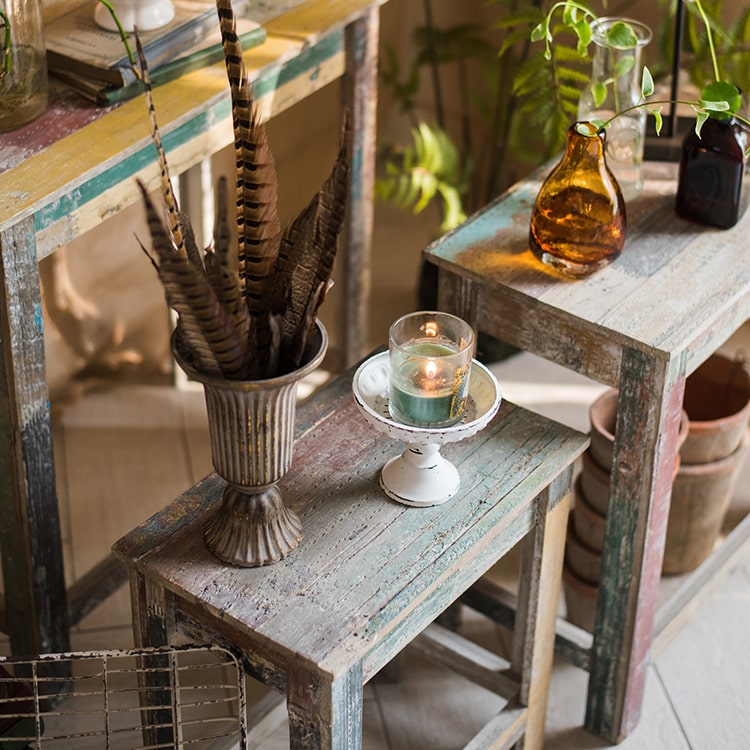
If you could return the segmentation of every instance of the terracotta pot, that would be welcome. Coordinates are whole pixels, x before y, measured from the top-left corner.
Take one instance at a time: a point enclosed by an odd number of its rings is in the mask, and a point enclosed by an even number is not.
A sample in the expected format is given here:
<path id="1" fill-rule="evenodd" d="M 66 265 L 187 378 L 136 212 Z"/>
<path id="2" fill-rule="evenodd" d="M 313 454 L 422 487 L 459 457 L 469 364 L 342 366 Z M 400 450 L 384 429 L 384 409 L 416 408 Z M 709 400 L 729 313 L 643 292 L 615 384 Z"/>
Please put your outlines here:
<path id="1" fill-rule="evenodd" d="M 609 502 L 611 474 L 600 465 L 592 456 L 589 448 L 582 456 L 582 470 L 580 476 L 580 491 L 590 506 L 600 514 L 606 515 Z"/>
<path id="2" fill-rule="evenodd" d="M 600 552 L 602 552 L 606 519 L 605 515 L 598 512 L 590 505 L 581 488 L 581 477 L 580 474 L 575 484 L 575 501 L 571 513 L 573 526 L 578 538 L 591 549 Z"/>
<path id="3" fill-rule="evenodd" d="M 568 527 L 565 550 L 565 561 L 572 572 L 580 579 L 592 585 L 597 585 L 601 575 L 601 553 L 590 548 L 580 540 L 573 525 L 571 517 Z"/>
<path id="4" fill-rule="evenodd" d="M 591 427 L 589 452 L 600 468 L 608 472 L 611 470 L 615 429 L 617 413 L 618 393 L 617 389 L 607 389 L 589 406 L 589 419 Z"/>
<path id="5" fill-rule="evenodd" d="M 741 362 L 729 358 L 723 355 L 714 354 L 686 379 L 683 405 L 689 419 L 689 431 L 680 451 L 682 464 L 697 464 L 717 461 L 730 455 L 737 449 L 747 428 L 750 415 L 750 376 Z"/>
<path id="6" fill-rule="evenodd" d="M 662 572 L 669 574 L 680 574 L 694 569 L 710 555 L 720 534 L 722 524 L 731 499 L 733 487 L 747 454 L 747 439 L 730 456 L 714 462 L 688 465 L 682 464 L 673 484 Z"/>
<path id="7" fill-rule="evenodd" d="M 614 389 L 608 389 L 599 396 L 591 405 L 589 409 L 590 433 L 590 446 L 588 450 L 591 457 L 601 469 L 610 473 L 612 464 L 614 438 L 617 415 L 618 391 Z M 689 433 L 690 421 L 687 412 L 683 408 L 678 434 L 678 445 L 681 451 Z M 592 495 L 586 495 L 593 504 Z"/>
<path id="8" fill-rule="evenodd" d="M 565 597 L 568 621 L 589 632 L 593 632 L 598 592 L 598 587 L 588 583 L 576 576 L 566 564 L 563 570 L 563 589 Z"/>

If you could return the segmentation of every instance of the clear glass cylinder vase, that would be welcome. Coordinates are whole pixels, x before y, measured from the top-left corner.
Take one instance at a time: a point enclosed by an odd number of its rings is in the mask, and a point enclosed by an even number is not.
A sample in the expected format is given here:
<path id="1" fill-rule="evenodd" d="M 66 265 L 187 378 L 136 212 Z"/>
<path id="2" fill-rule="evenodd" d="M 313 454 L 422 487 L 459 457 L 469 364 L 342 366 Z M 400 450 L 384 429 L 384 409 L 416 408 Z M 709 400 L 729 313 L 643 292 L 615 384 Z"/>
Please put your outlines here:
<path id="1" fill-rule="evenodd" d="M 581 94 L 578 106 L 578 121 L 605 120 L 639 103 L 641 99 L 642 51 L 652 38 L 651 30 L 643 24 L 631 19 L 612 17 L 603 17 L 592 23 L 592 40 L 594 44 L 591 79 Z M 608 128 L 607 139 L 607 157 L 608 165 L 615 175 L 625 198 L 631 198 L 639 194 L 642 188 L 641 166 L 643 158 L 647 114 L 642 107 L 615 118 Z M 610 43 L 610 32 L 616 23 L 625 23 L 630 26 L 637 40 L 636 46 L 621 49 Z"/>
<path id="2" fill-rule="evenodd" d="M 48 80 L 41 5 L 40 0 L 0 0 L 0 8 L 5 16 L 0 16 L 0 131 L 14 130 L 33 120 L 44 111 L 48 100 Z"/>

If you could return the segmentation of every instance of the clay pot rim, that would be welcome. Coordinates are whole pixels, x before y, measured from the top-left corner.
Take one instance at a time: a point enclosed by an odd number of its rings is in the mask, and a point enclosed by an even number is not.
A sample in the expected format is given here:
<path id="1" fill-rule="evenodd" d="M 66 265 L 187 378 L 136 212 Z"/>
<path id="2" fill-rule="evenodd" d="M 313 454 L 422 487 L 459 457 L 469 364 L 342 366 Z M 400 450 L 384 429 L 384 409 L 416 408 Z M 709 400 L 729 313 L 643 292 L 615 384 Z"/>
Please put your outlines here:
<path id="1" fill-rule="evenodd" d="M 574 587 L 587 592 L 592 593 L 598 592 L 598 586 L 593 585 L 582 579 L 573 571 L 570 568 L 566 560 L 563 566 L 563 580 Z"/>
<path id="2" fill-rule="evenodd" d="M 590 500 L 586 497 L 582 490 L 581 483 L 581 477 L 580 473 L 576 479 L 574 488 L 576 496 L 576 501 L 580 501 L 584 509 L 584 513 L 588 515 L 594 515 L 599 519 L 607 518 L 592 505 Z"/>
<path id="3" fill-rule="evenodd" d="M 616 406 L 619 396 L 618 389 L 608 389 L 598 396 L 589 406 L 589 418 L 592 425 L 601 434 L 610 441 L 614 441 L 614 434 L 604 427 L 601 419 L 602 411 L 601 407 L 613 401 L 615 405 L 614 410 L 605 412 L 608 418 L 613 412 L 616 420 Z"/>
<path id="4" fill-rule="evenodd" d="M 698 434 L 705 431 L 714 431 L 719 427 L 728 422 L 741 421 L 750 411 L 750 395 L 744 407 L 733 413 L 707 420 L 692 419 L 688 416 L 691 434 Z M 744 379 L 744 388 L 750 392 L 750 373 L 746 368 L 746 363 L 721 353 L 715 352 L 697 368 L 688 378 L 692 378 L 710 363 L 718 364 L 719 360 L 728 366 L 738 365 L 738 371 Z M 686 390 L 689 385 L 686 380 Z"/>
<path id="5" fill-rule="evenodd" d="M 584 470 L 589 471 L 600 480 L 608 483 L 611 472 L 600 465 L 591 451 L 590 446 L 582 455 L 582 461 L 584 465 Z"/>
<path id="6" fill-rule="evenodd" d="M 736 449 L 730 454 L 714 461 L 699 463 L 689 463 L 681 462 L 678 475 L 688 476 L 697 476 L 725 471 L 730 471 L 734 469 L 738 461 L 743 459 L 741 454 L 745 452 L 750 442 L 750 436 L 747 430 L 745 430 Z"/>
<path id="7" fill-rule="evenodd" d="M 601 551 L 595 549 L 591 547 L 584 541 L 580 537 L 575 528 L 575 524 L 572 515 L 570 515 L 568 523 L 568 527 L 566 541 L 572 541 L 573 545 L 584 550 L 583 551 L 591 555 L 601 556 Z"/>

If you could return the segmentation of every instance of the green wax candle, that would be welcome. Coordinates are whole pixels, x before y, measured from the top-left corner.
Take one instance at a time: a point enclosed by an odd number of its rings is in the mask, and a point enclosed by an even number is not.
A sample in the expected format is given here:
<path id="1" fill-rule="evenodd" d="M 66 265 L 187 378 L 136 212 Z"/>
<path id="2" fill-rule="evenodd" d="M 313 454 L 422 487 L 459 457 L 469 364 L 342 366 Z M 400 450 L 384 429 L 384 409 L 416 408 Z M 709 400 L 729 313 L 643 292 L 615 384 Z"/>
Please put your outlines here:
<path id="1" fill-rule="evenodd" d="M 468 366 L 455 363 L 457 351 L 445 345 L 428 342 L 416 342 L 402 347 L 402 351 L 391 359 L 391 376 L 389 396 L 389 408 L 392 417 L 400 422 L 417 426 L 436 427 L 451 426 L 463 417 L 468 378 Z"/>

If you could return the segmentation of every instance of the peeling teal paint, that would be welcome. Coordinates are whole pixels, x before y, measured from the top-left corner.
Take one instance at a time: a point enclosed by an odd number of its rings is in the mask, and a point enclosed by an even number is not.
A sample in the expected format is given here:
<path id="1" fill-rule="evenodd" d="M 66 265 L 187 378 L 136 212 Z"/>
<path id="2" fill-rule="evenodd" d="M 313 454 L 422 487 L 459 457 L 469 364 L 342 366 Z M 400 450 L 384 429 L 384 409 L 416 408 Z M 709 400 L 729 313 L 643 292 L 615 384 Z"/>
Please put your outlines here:
<path id="1" fill-rule="evenodd" d="M 523 188 L 512 191 L 502 198 L 502 205 L 492 204 L 466 224 L 461 226 L 461 231 L 443 238 L 430 250 L 435 256 L 449 260 L 455 260 L 458 254 L 463 252 L 469 247 L 479 246 L 495 240 L 499 232 L 510 229 L 517 225 L 517 216 L 530 216 L 536 196 L 536 190 Z"/>

